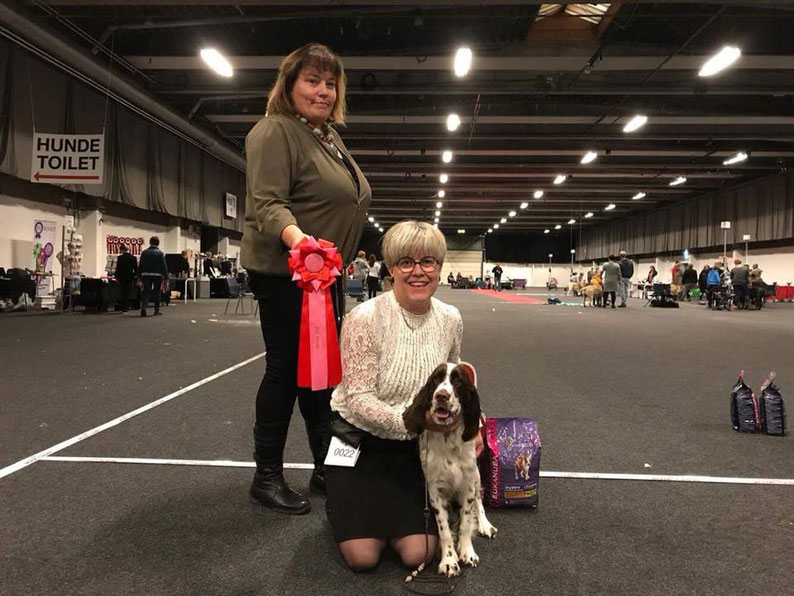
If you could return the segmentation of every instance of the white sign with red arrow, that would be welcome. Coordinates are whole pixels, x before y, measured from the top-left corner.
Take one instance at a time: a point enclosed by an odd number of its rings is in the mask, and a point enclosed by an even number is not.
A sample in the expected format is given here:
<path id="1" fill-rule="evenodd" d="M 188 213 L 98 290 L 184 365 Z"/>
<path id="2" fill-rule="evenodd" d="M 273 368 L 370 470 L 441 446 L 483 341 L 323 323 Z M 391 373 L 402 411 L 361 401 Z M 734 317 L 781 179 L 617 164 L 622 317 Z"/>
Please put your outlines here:
<path id="1" fill-rule="evenodd" d="M 57 184 L 99 184 L 103 183 L 104 157 L 104 134 L 94 135 L 75 135 L 35 133 L 33 139 L 31 177 L 31 182 Z"/>

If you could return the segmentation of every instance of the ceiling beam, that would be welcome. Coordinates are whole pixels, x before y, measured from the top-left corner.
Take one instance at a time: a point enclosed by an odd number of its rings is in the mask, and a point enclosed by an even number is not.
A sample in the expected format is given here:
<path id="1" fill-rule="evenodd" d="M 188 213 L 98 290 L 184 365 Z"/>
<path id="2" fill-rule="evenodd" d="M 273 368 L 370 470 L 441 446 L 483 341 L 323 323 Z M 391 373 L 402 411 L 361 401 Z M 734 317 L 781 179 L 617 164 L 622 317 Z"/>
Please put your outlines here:
<path id="1" fill-rule="evenodd" d="M 586 65 L 592 56 L 484 56 L 476 56 L 472 63 L 471 72 L 508 72 L 513 71 L 525 73 L 578 72 Z M 452 56 L 354 56 L 344 57 L 344 67 L 347 72 L 356 71 L 443 71 L 452 72 Z M 199 56 L 155 55 L 126 55 L 125 59 L 140 70 L 207 70 L 207 66 Z M 591 72 L 636 71 L 653 71 L 665 60 L 666 56 L 607 56 L 595 62 Z M 744 55 L 731 67 L 733 71 L 748 70 L 794 70 L 794 62 L 789 55 Z M 284 56 L 245 55 L 227 56 L 227 59 L 235 70 L 277 70 Z M 709 55 L 676 55 L 661 67 L 661 71 L 698 71 Z"/>

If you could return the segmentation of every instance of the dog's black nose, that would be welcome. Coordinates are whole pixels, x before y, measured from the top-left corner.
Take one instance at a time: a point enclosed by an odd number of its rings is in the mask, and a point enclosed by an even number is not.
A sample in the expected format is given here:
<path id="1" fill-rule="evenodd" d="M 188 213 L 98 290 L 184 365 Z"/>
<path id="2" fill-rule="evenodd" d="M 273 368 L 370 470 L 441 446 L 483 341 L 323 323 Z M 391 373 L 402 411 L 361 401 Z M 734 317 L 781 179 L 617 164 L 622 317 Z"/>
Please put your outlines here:
<path id="1" fill-rule="evenodd" d="M 435 395 L 436 398 L 439 402 L 444 403 L 450 400 L 450 395 L 447 391 L 443 390 L 439 390 Z"/>

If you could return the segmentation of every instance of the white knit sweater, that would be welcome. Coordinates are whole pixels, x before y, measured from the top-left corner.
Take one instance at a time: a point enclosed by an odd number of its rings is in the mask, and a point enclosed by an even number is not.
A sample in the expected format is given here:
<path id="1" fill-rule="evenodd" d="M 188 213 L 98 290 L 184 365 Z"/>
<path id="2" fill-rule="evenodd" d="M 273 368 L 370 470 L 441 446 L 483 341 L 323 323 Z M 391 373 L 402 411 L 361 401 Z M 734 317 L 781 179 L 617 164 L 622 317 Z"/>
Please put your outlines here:
<path id="1" fill-rule="evenodd" d="M 406 440 L 413 437 L 404 426 L 402 415 L 435 368 L 443 362 L 459 362 L 462 336 L 462 320 L 458 309 L 433 298 L 430 310 L 422 315 L 414 315 L 400 307 L 391 291 L 361 304 L 345 316 L 341 334 L 342 382 L 333 393 L 331 408 L 352 424 L 383 439 Z"/>

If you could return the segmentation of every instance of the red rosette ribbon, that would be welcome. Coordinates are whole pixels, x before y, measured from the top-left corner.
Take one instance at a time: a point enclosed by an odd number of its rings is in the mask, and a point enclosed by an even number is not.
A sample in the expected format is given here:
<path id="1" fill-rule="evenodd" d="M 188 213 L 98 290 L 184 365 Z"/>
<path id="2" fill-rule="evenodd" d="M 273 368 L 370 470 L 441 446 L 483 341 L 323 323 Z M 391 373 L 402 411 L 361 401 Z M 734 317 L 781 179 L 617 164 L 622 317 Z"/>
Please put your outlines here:
<path id="1" fill-rule="evenodd" d="M 341 381 L 341 360 L 332 297 L 329 289 L 340 275 L 343 266 L 341 256 L 332 242 L 307 236 L 289 252 L 288 266 L 293 275 L 292 279 L 303 291 L 303 297 L 300 328 L 297 383 L 299 387 L 307 387 L 314 391 L 326 389 L 338 385 Z"/>

